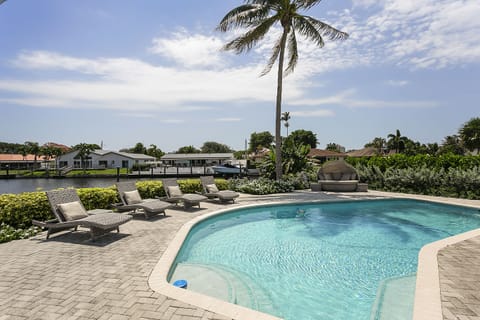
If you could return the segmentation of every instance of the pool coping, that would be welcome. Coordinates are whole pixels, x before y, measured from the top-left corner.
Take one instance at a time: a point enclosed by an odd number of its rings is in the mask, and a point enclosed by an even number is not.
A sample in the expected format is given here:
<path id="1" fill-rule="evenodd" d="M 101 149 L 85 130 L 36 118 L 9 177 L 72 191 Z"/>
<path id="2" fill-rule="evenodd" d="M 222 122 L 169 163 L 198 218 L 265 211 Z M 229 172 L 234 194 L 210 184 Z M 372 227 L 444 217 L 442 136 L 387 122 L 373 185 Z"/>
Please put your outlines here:
<path id="1" fill-rule="evenodd" d="M 243 320 L 257 319 L 262 320 L 281 320 L 277 317 L 195 292 L 175 287 L 167 282 L 168 275 L 179 251 L 191 229 L 197 224 L 202 221 L 218 215 L 245 208 L 277 205 L 286 203 L 285 201 L 271 201 L 267 203 L 252 203 L 215 211 L 198 216 L 184 224 L 177 233 L 152 271 L 148 281 L 149 285 L 152 290 L 169 297 L 234 319 Z M 428 319 L 437 320 L 443 320 L 438 263 L 437 255 L 440 250 L 448 246 L 480 235 L 480 228 L 428 244 L 421 248 L 419 253 L 413 316 L 413 320 L 423 320 Z M 439 198 L 430 196 L 398 194 L 379 192 L 384 198 L 405 199 L 419 200 L 444 204 L 468 207 L 478 209 L 479 205 L 466 203 L 461 199 Z M 332 200 L 308 200 L 309 203 L 316 203 L 362 201 L 362 199 L 340 199 Z M 288 202 L 295 203 L 298 201 Z"/>

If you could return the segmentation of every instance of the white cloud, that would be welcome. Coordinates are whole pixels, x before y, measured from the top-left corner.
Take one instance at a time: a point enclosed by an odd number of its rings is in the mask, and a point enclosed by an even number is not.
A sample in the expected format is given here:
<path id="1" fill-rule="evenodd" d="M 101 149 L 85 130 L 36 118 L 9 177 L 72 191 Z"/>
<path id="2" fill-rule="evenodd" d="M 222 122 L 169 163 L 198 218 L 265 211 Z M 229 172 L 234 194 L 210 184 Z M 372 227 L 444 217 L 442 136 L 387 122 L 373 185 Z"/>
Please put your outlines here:
<path id="1" fill-rule="evenodd" d="M 404 101 L 387 100 L 377 99 L 364 99 L 357 96 L 357 90 L 353 89 L 349 89 L 332 96 L 319 99 L 298 99 L 289 103 L 290 105 L 307 106 L 337 105 L 352 108 L 430 108 L 439 106 L 438 102 L 432 101 L 412 101 L 408 100 Z"/>
<path id="2" fill-rule="evenodd" d="M 171 38 L 157 38 L 153 39 L 153 45 L 150 49 L 151 52 L 161 55 L 169 59 L 174 61 L 179 65 L 185 67 L 217 67 L 225 64 L 225 55 L 222 55 L 221 50 L 224 43 L 220 38 L 216 37 L 199 34 L 189 34 L 186 30 L 182 30 L 173 34 Z"/>
<path id="3" fill-rule="evenodd" d="M 335 115 L 335 113 L 333 111 L 329 110 L 304 110 L 300 111 L 294 111 L 290 112 L 292 116 L 299 117 L 330 117 Z"/>
<path id="4" fill-rule="evenodd" d="M 345 28 L 352 36 L 347 42 L 347 51 L 356 50 L 346 54 L 354 57 L 363 58 L 358 65 L 368 62 L 378 64 L 387 62 L 415 68 L 425 68 L 436 69 L 480 62 L 480 18 L 480 2 L 464 0 L 384 0 L 376 3 L 374 12 L 366 19 L 359 18 L 354 12 L 346 11 L 338 14 L 337 19 L 345 24 Z M 370 6 L 371 1 L 355 0 L 356 5 L 366 7 Z"/>

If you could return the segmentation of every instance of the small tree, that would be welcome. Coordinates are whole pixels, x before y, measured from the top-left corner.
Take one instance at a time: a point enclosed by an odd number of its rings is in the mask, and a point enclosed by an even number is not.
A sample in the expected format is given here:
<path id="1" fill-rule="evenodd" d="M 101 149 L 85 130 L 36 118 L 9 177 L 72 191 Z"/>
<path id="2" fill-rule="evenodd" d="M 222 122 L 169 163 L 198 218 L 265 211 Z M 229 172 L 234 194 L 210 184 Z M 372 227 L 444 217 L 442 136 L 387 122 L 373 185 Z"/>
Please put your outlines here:
<path id="1" fill-rule="evenodd" d="M 200 150 L 196 149 L 194 146 L 190 145 L 191 146 L 185 146 L 180 148 L 175 152 L 178 154 L 185 154 L 200 153 Z"/>
<path id="2" fill-rule="evenodd" d="M 328 143 L 326 147 L 326 150 L 338 152 L 340 152 L 340 146 L 338 144 L 334 143 Z"/>
<path id="3" fill-rule="evenodd" d="M 230 153 L 234 151 L 228 146 L 227 145 L 216 142 L 211 141 L 207 141 L 202 145 L 201 149 L 200 149 L 202 153 Z"/>
<path id="4" fill-rule="evenodd" d="M 249 152 L 254 152 L 258 149 L 263 147 L 266 148 L 270 148 L 272 144 L 274 139 L 273 135 L 269 132 L 267 131 L 263 131 L 265 132 L 258 132 L 260 133 L 255 132 L 251 134 L 250 139 L 250 147 Z"/>
<path id="5" fill-rule="evenodd" d="M 292 140 L 293 143 L 297 145 L 308 145 L 312 148 L 316 148 L 318 141 L 316 135 L 312 131 L 300 129 L 301 130 L 296 130 L 292 132 L 291 133 L 287 139 L 288 140 Z"/>

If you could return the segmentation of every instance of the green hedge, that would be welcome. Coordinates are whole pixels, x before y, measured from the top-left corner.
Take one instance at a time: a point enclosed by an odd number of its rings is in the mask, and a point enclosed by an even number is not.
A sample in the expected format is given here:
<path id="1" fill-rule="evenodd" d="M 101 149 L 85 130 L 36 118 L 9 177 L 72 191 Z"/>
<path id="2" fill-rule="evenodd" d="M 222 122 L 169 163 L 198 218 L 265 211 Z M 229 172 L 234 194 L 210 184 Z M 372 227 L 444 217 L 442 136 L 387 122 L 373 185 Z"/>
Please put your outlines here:
<path id="1" fill-rule="evenodd" d="M 54 218 L 46 197 L 45 192 L 27 192 L 18 194 L 0 194 L 0 224 L 4 224 L 15 228 L 25 229 L 30 227 L 32 219 L 43 221 Z M 78 194 L 84 206 L 88 210 L 99 208 L 108 209 L 112 204 L 120 201 L 116 190 L 114 186 L 106 188 L 83 188 L 77 189 Z M 161 181 L 140 181 L 136 183 L 140 194 L 144 198 L 154 198 L 157 196 L 165 196 Z M 199 179 L 178 180 L 181 190 L 185 193 L 193 193 L 202 191 L 202 187 Z M 226 180 L 222 179 L 215 180 L 219 189 L 223 190 L 228 188 L 228 184 Z"/>
<path id="2" fill-rule="evenodd" d="M 420 194 L 461 198 L 474 199 L 480 199 L 480 166 L 473 167 L 467 169 L 450 167 L 449 169 L 437 168 L 432 168 L 425 166 L 414 168 L 388 168 L 384 171 L 376 166 L 357 165 L 356 168 L 362 182 L 368 182 L 369 188 L 387 191 Z"/>
<path id="3" fill-rule="evenodd" d="M 465 156 L 450 154 L 441 155 L 437 156 L 423 155 L 408 156 L 403 154 L 398 154 L 386 157 L 380 156 L 356 158 L 349 157 L 345 160 L 355 167 L 359 165 L 370 167 L 376 167 L 384 172 L 388 169 L 396 169 L 419 168 L 425 167 L 438 170 L 442 169 L 446 170 L 453 168 L 466 170 L 480 166 L 480 155 L 474 156 Z"/>

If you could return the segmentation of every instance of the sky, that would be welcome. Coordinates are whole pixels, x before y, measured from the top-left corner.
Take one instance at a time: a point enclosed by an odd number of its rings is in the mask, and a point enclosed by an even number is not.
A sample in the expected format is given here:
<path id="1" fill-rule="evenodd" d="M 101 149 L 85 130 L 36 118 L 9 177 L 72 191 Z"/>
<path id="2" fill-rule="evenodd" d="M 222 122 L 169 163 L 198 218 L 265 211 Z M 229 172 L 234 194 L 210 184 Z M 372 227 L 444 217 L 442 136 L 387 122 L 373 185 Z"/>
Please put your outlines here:
<path id="1" fill-rule="evenodd" d="M 131 148 L 139 141 L 148 147 L 152 143 L 165 152 L 172 152 L 183 146 L 191 145 L 200 148 L 205 141 L 215 141 L 242 151 L 252 132 L 275 131 L 276 66 L 268 75 L 260 77 L 280 32 L 279 25 L 248 53 L 239 55 L 221 50 L 224 44 L 241 34 L 241 29 L 223 33 L 215 29 L 227 12 L 244 3 L 239 0 L 199 0 L 157 1 L 90 0 L 76 1 L 54 0 L 7 0 L 0 5 L 0 142 L 20 143 L 27 141 L 60 143 L 71 146 L 83 142 L 101 144 L 108 150 Z M 446 136 L 456 134 L 461 126 L 471 118 L 480 117 L 480 0 L 324 0 L 307 12 L 302 12 L 350 34 L 346 41 L 334 42 L 326 40 L 323 49 L 298 36 L 299 62 L 294 72 L 284 79 L 282 111 L 291 112 L 289 132 L 302 129 L 315 132 L 321 149 L 329 143 L 338 143 L 348 150 L 361 148 L 376 137 L 385 137 L 399 129 L 401 134 L 421 143 L 441 143 Z"/>

